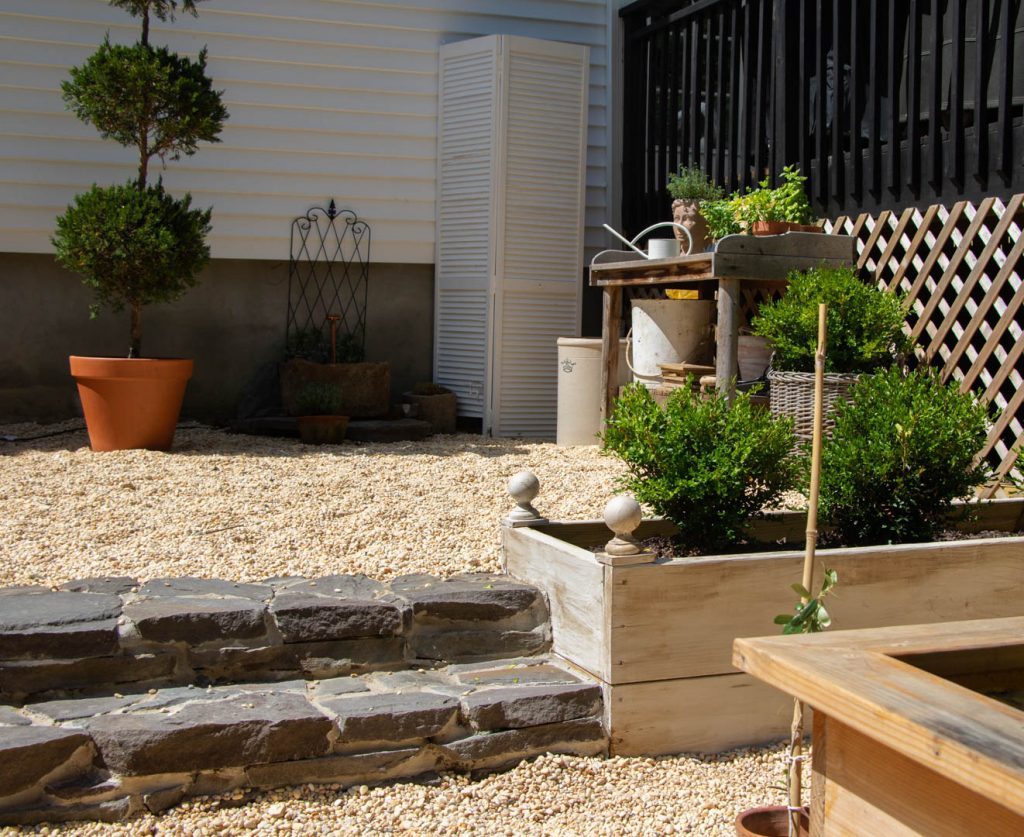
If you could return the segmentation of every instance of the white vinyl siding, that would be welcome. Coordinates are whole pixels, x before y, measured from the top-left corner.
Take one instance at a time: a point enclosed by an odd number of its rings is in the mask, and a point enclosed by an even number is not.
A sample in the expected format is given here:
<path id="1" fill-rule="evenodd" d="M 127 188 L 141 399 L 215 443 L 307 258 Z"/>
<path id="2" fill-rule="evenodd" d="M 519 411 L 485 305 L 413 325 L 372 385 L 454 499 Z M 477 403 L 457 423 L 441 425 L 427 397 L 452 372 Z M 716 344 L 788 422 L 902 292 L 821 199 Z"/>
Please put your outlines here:
<path id="1" fill-rule="evenodd" d="M 604 245 L 600 224 L 609 218 L 608 35 L 612 13 L 606 0 L 521 0 L 505 3 L 483 0 L 405 0 L 389 3 L 331 0 L 213 0 L 199 5 L 199 18 L 181 14 L 173 25 L 154 21 L 151 40 L 195 56 L 205 43 L 209 50 L 209 69 L 231 115 L 219 144 L 201 146 L 196 156 L 169 163 L 163 181 L 173 192 L 191 191 L 197 206 L 213 206 L 212 253 L 216 257 L 286 259 L 289 221 L 333 196 L 340 207 L 353 209 L 373 226 L 373 261 L 431 263 L 435 257 L 435 200 L 438 46 L 489 33 L 519 35 L 590 45 L 586 216 L 588 249 Z M 132 42 L 138 35 L 137 21 L 102 0 L 5 0 L 0 11 L 0 252 L 50 252 L 54 218 L 76 194 L 92 185 L 129 180 L 135 171 L 132 151 L 105 140 L 64 109 L 59 87 L 69 67 L 87 59 L 108 31 L 113 42 Z"/>

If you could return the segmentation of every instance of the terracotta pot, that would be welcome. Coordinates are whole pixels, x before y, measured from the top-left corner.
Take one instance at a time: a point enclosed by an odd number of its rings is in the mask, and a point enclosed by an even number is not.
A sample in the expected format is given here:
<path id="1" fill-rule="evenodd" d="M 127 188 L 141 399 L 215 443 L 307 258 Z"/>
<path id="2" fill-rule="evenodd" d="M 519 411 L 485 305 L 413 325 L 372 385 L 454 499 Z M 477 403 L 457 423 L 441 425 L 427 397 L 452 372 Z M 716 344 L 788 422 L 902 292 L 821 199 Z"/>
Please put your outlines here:
<path id="1" fill-rule="evenodd" d="M 711 242 L 708 233 L 707 223 L 699 211 L 699 201 L 677 199 L 672 202 L 673 221 L 683 225 L 690 233 L 693 238 L 693 253 L 701 253 L 706 251 Z M 675 236 L 680 242 L 684 252 L 688 244 L 683 233 L 675 229 Z"/>
<path id="2" fill-rule="evenodd" d="M 809 225 L 786 222 L 770 221 L 757 221 L 752 224 L 750 229 L 751 233 L 756 236 L 774 235 L 797 231 L 822 233 L 822 227 L 817 225 Z"/>
<path id="3" fill-rule="evenodd" d="M 737 837 L 787 837 L 789 833 L 789 815 L 787 806 L 763 806 L 746 810 L 740 813 L 735 820 L 735 826 Z M 801 816 L 799 832 L 799 837 L 806 837 L 809 833 L 809 820 L 806 807 Z"/>
<path id="4" fill-rule="evenodd" d="M 134 449 L 170 450 L 186 386 L 193 373 L 192 359 L 106 358 L 70 356 L 70 370 L 77 383 L 89 435 L 91 448 L 95 451 Z"/>
<path id="5" fill-rule="evenodd" d="M 345 438 L 349 421 L 349 416 L 329 415 L 321 415 L 317 416 L 297 416 L 298 429 L 301 440 L 307 444 L 341 444 Z"/>

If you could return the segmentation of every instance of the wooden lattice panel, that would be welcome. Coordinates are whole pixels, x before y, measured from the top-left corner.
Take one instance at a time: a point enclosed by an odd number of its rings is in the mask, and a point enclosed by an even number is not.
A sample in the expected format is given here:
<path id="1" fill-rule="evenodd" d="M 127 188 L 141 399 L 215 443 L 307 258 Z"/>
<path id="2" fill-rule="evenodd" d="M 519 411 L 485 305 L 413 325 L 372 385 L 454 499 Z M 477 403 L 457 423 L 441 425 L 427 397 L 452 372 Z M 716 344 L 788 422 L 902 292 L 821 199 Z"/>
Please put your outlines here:
<path id="1" fill-rule="evenodd" d="M 999 409 L 983 453 L 1000 478 L 1010 474 L 1021 477 L 1015 466 L 1024 435 L 1024 336 L 1020 317 L 1024 296 L 1024 283 L 1019 272 L 1024 251 L 1024 195 L 1016 195 L 1005 203 L 996 198 L 986 198 L 976 205 L 965 200 L 947 208 L 936 204 L 923 210 L 911 207 L 899 213 L 884 211 L 877 216 L 841 217 L 826 225 L 827 231 L 856 237 L 859 267 L 871 273 L 880 287 L 906 294 L 910 306 L 905 330 L 915 339 L 919 359 L 941 369 L 943 379 L 956 378 L 964 391 L 972 390 Z M 994 482 L 987 493 L 997 489 Z"/>

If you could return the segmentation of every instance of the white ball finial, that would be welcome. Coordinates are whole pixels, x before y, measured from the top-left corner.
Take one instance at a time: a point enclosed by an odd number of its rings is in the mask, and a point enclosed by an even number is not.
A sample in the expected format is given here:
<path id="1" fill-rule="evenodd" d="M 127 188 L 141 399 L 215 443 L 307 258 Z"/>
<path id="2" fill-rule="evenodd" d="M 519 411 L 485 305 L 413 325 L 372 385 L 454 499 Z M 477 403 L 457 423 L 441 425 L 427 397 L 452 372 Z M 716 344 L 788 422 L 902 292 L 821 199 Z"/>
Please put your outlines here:
<path id="1" fill-rule="evenodd" d="M 505 524 L 513 526 L 521 526 L 547 522 L 531 503 L 538 496 L 540 489 L 540 483 L 537 477 L 531 472 L 525 471 L 516 474 L 509 479 L 506 489 L 516 502 L 516 507 L 505 517 Z"/>
<path id="2" fill-rule="evenodd" d="M 609 501 L 604 510 L 603 518 L 607 526 L 618 536 L 630 535 L 640 524 L 642 520 L 642 510 L 639 504 L 631 495 L 620 495 Z"/>

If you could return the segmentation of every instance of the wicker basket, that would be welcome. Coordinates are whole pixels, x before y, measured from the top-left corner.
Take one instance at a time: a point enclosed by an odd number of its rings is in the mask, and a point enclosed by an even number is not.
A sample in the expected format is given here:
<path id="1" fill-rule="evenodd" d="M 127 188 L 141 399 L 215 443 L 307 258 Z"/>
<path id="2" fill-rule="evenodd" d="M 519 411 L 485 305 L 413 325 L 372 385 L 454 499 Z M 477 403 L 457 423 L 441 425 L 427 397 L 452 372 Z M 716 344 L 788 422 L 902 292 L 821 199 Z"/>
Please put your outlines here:
<path id="1" fill-rule="evenodd" d="M 799 443 L 811 440 L 813 434 L 815 373 L 781 371 L 768 369 L 770 411 L 775 416 L 786 416 L 794 418 L 794 433 Z M 849 390 L 859 378 L 859 374 L 843 373 L 825 373 L 824 378 L 823 401 L 823 431 L 826 436 L 830 435 L 834 425 L 831 414 L 837 401 L 846 399 Z"/>

